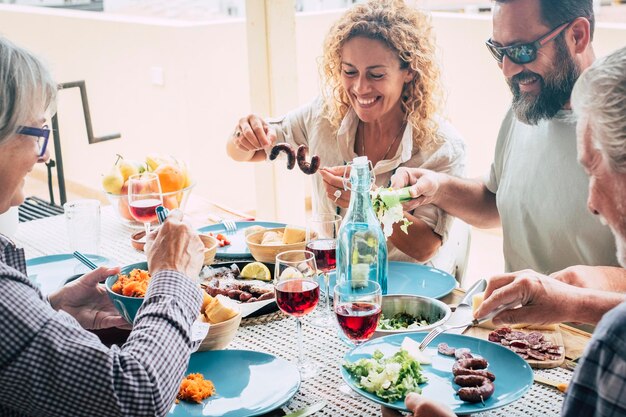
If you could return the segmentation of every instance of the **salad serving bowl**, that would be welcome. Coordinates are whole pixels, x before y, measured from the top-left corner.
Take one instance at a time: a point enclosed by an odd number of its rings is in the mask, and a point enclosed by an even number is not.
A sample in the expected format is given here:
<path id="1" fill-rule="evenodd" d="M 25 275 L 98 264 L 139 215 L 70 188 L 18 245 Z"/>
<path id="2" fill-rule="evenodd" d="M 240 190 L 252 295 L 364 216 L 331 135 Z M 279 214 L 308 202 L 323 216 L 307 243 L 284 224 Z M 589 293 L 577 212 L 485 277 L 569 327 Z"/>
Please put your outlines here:
<path id="1" fill-rule="evenodd" d="M 425 320 L 427 324 L 419 323 L 413 324 L 406 328 L 397 328 L 385 330 L 381 328 L 382 322 L 379 325 L 373 336 L 374 338 L 387 335 L 401 333 L 421 332 L 428 331 L 446 322 L 449 318 L 451 314 L 450 308 L 444 303 L 436 299 L 432 298 L 414 295 L 384 295 L 382 298 L 382 314 L 387 324 L 393 327 L 398 325 L 401 320 L 393 319 L 399 315 Z"/>

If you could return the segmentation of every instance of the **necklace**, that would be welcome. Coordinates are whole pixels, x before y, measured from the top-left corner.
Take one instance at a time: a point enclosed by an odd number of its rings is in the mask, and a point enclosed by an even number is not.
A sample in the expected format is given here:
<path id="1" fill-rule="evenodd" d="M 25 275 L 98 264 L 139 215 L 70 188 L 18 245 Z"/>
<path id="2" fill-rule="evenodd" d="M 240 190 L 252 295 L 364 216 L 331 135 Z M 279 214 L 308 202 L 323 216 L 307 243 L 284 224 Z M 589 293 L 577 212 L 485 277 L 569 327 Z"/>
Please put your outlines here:
<path id="1" fill-rule="evenodd" d="M 385 153 L 381 159 L 378 161 L 382 160 L 386 160 L 387 157 L 390 151 L 394 145 L 401 136 L 406 126 L 406 121 L 404 121 L 399 130 L 397 134 L 387 149 Z M 362 129 L 360 130 L 361 148 L 362 153 L 361 151 L 362 156 L 366 156 L 365 150 L 365 146 L 364 127 L 362 124 Z"/>

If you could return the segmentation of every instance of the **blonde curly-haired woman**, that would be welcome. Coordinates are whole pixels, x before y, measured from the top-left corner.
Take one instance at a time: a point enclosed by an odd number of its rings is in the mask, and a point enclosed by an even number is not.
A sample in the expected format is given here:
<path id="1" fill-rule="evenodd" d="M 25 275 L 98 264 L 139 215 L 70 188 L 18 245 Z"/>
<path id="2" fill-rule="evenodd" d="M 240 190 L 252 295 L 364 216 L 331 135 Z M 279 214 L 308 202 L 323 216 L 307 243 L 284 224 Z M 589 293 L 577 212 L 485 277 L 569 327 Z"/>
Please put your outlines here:
<path id="1" fill-rule="evenodd" d="M 439 70 L 436 64 L 434 42 L 428 16 L 398 0 L 375 0 L 350 8 L 332 27 L 325 41 L 321 72 L 325 88 L 318 99 L 277 119 L 264 120 L 254 114 L 241 118 L 227 144 L 227 153 L 236 161 L 266 161 L 266 152 L 276 142 L 288 142 L 294 145 L 307 144 L 310 154 L 320 156 L 322 168 L 313 176 L 313 209 L 315 213 L 333 212 L 344 213 L 349 203 L 351 193 L 343 188 L 342 179 L 345 164 L 357 156 L 366 156 L 372 162 L 377 186 L 388 186 L 391 177 L 398 167 L 422 167 L 459 176 L 464 173 L 464 143 L 458 132 L 440 116 Z M 450 270 L 450 259 L 439 265 L 433 259 L 446 239 L 453 219 L 435 206 L 425 206 L 404 214 L 412 223 L 407 234 L 401 232 L 397 224 L 389 241 L 389 259 L 433 264 Z"/>

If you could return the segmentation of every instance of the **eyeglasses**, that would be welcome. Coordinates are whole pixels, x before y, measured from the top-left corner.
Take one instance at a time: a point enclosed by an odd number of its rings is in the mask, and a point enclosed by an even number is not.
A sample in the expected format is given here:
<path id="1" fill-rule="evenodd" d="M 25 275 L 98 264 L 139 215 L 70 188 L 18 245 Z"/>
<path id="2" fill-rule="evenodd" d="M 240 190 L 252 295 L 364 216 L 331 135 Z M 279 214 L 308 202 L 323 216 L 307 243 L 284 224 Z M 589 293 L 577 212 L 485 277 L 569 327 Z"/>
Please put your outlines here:
<path id="1" fill-rule="evenodd" d="M 538 50 L 557 37 L 565 28 L 569 26 L 570 22 L 567 22 L 555 28 L 545 35 L 533 42 L 506 46 L 497 46 L 493 44 L 491 39 L 487 40 L 486 45 L 493 56 L 499 63 L 502 63 L 505 55 L 513 62 L 519 65 L 531 63 L 536 59 Z"/>
<path id="2" fill-rule="evenodd" d="M 42 158 L 46 151 L 47 146 L 50 133 L 50 130 L 46 124 L 42 128 L 38 128 L 25 126 L 19 126 L 16 133 L 20 134 L 35 137 L 37 138 L 37 143 L 39 150 L 39 157 Z"/>

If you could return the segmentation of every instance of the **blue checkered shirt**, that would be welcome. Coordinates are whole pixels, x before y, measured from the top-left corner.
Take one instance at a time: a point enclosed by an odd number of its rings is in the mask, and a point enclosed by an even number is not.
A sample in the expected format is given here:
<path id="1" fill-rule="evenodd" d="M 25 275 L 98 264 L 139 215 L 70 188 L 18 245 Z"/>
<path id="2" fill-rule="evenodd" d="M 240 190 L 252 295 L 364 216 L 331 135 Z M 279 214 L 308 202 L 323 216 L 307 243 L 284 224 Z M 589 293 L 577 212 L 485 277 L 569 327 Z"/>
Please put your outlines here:
<path id="1" fill-rule="evenodd" d="M 97 336 L 83 329 L 75 319 L 63 311 L 55 311 L 44 298 L 36 286 L 27 278 L 24 252 L 0 234 L 0 416 L 74 417 L 79 416 L 101 417 L 106 416 L 163 416 L 170 410 L 187 365 L 191 350 L 197 345 L 191 341 L 191 327 L 200 310 L 202 298 L 198 286 L 176 271 L 163 271 L 153 277 L 142 307 L 137 315 L 133 332 L 122 347 L 115 346 L 108 348 L 101 343 Z"/>
<path id="2" fill-rule="evenodd" d="M 607 417 L 626 416 L 626 302 L 616 307 L 606 314 L 598 325 L 572 380 L 568 388 L 561 416 L 574 417 L 596 416 Z"/>

